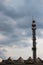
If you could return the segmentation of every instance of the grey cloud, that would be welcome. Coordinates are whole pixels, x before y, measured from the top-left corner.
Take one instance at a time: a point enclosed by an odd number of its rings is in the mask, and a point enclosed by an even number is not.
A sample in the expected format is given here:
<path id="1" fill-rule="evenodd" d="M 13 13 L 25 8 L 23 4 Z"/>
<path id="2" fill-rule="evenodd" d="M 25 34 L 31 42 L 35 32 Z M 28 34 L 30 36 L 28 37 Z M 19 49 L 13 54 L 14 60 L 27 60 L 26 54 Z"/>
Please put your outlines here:
<path id="1" fill-rule="evenodd" d="M 40 10 L 43 10 L 42 8 L 40 9 L 40 2 L 39 3 L 37 3 L 37 1 L 36 0 L 35 1 L 34 0 L 32 0 L 32 2 L 29 0 L 29 3 L 28 0 L 27 1 L 25 0 L 25 1 L 23 1 L 24 3 L 23 7 L 21 7 L 22 5 L 17 10 L 16 9 L 9 6 L 9 7 L 5 7 L 5 6 L 3 6 L 3 4 L 2 4 L 2 7 L 0 7 L 0 8 L 2 8 L 2 9 L 0 9 L 1 11 L 3 11 L 5 15 L 17 20 L 19 18 L 20 19 L 20 18 L 23 18 L 25 15 L 26 17 L 30 18 L 30 16 L 32 17 L 33 16 L 37 18 L 37 16 L 40 16 L 40 14 L 43 14 L 43 12 L 41 13 Z M 24 26 L 29 27 L 27 25 Z M 37 3 L 37 6 L 36 3 Z M 29 6 L 29 5 L 31 5 Z M 4 9 L 2 10 L 2 9 Z M 27 22 L 27 20 L 26 21 Z M 27 2 L 28 2 L 28 3 Z M 35 3 L 36 2 L 36 3 Z M 31 3 L 32 3 L 32 4 Z M 34 4 L 33 3 L 34 3 Z M 18 5 L 18 4 L 17 5 Z M 39 4 L 39 5 L 38 4 Z M 15 5 L 14 5 L 15 6 Z M 35 6 L 34 6 L 35 5 Z M 17 7 L 16 7 L 17 8 Z M 38 8 L 39 7 L 39 8 Z M 25 20 L 25 19 L 24 20 Z M 27 23 L 28 24 L 28 23 Z"/>
<path id="2" fill-rule="evenodd" d="M 4 23 L 0 23 L 0 31 L 12 32 L 11 29 L 12 31 L 12 27 L 8 24 Z"/>
<path id="3" fill-rule="evenodd" d="M 0 42 L 0 46 L 2 44 L 2 45 L 10 45 L 10 44 L 16 44 L 17 45 L 21 44 L 21 42 L 19 43 L 20 40 L 27 38 L 31 36 L 31 23 L 32 23 L 32 16 L 34 16 L 37 24 L 38 24 L 38 28 L 43 28 L 43 23 L 41 24 L 41 22 L 40 22 L 42 20 L 38 21 L 37 17 L 39 16 L 40 19 L 40 15 L 41 14 L 40 11 L 39 11 L 41 9 L 39 8 L 39 10 L 38 9 L 35 3 L 35 1 L 32 0 L 32 2 L 29 0 L 29 2 L 27 3 L 27 0 L 24 1 L 24 5 L 22 6 L 22 5 L 20 7 L 19 6 L 17 10 L 15 9 L 15 6 L 14 7 L 11 7 L 9 6 L 8 8 L 7 6 L 4 5 L 3 3 L 0 4 L 0 12 L 3 12 L 3 16 L 8 16 L 4 18 L 4 20 L 2 16 L 2 20 L 1 20 L 1 18 L 0 18 L 0 27 L 1 29 L 0 29 L 0 33 L 4 34 L 5 35 L 8 36 L 8 39 L 3 42 L 3 41 L 2 42 Z M 13 21 L 12 24 L 11 24 L 8 22 L 7 24 L 6 22 L 8 21 L 9 17 L 11 17 L 11 19 L 13 19 L 14 21 L 16 21 L 17 24 L 16 27 L 15 26 L 13 26 Z M 23 35 L 19 33 L 19 31 L 23 32 L 23 30 L 25 30 L 25 35 Z M 26 46 L 26 43 L 24 44 L 24 46 Z M 32 4 L 30 4 L 31 2 Z M 8 19 L 6 19 L 8 17 Z M 16 29 L 18 30 L 16 31 Z M 2 21 L 4 21 L 2 22 Z M 34 4 L 33 4 L 34 3 Z M 35 5 L 35 6 L 34 5 Z M 43 16 L 43 15 L 42 16 Z M 29 29 L 30 29 L 30 30 Z M 21 30 L 22 30 L 22 31 Z M 17 42 L 18 42 L 18 43 Z M 22 44 L 23 45 L 23 44 Z"/>
<path id="4" fill-rule="evenodd" d="M 16 12 L 16 9 L 9 6 L 10 7 L 6 7 L 1 1 L 0 8 L 0 12 L 1 10 L 4 14 L 5 15 L 14 19 L 16 19 L 24 16 L 25 14 L 24 13 L 19 11 L 20 12 Z"/>
<path id="5" fill-rule="evenodd" d="M 0 58 L 5 59 L 6 59 L 6 57 L 2 50 L 0 52 Z"/>
<path id="6" fill-rule="evenodd" d="M 9 46 L 15 44 L 13 45 L 18 45 L 19 46 L 21 42 L 19 44 L 19 41 L 24 39 L 28 37 L 26 36 L 32 35 L 30 34 L 28 29 L 25 29 L 25 35 L 22 35 L 22 32 L 24 32 L 24 29 L 22 27 L 22 30 L 18 24 L 19 22 L 17 24 L 15 28 L 14 24 L 12 20 L 10 24 L 9 20 L 10 21 L 9 19 L 8 21 L 9 17 L 7 20 L 5 16 L 3 20 L 3 18 L 1 19 L 0 20 L 1 21 L 0 24 L 0 32 L 1 34 L 6 36 L 7 38 L 7 39 L 3 41 L 4 40 L 0 41 L 0 45 L 4 45 L 2 46 L 8 45 Z M 26 45 L 26 43 L 23 45 L 22 43 L 22 46 L 27 46 Z M 25 21 L 23 25 L 23 27 L 25 23 L 26 25 Z M 12 24 L 11 25 L 11 23 L 12 23 Z M 22 23 L 21 22 L 21 24 L 22 24 Z M 19 26 L 19 27 L 18 28 L 18 26 Z M 26 33 L 26 31 L 27 31 L 27 32 Z M 18 42 L 18 43 L 17 44 L 17 42 Z"/>
<path id="7" fill-rule="evenodd" d="M 22 18 L 19 20 L 18 19 L 17 26 L 18 27 L 23 29 L 30 28 L 31 27 L 32 19 L 32 17 L 28 17 L 30 16 Z"/>

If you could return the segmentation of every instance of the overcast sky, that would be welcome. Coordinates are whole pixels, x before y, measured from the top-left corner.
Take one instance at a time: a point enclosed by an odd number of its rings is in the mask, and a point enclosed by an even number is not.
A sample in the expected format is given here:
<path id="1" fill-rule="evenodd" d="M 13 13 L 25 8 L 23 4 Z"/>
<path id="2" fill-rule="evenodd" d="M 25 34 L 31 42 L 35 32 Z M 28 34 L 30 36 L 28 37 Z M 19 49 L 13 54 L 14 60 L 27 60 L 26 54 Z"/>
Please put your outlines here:
<path id="1" fill-rule="evenodd" d="M 31 28 L 32 20 L 34 19 L 36 22 L 37 28 L 36 32 L 37 44 L 37 57 L 41 57 L 39 58 L 43 59 L 43 50 L 42 52 L 43 48 L 43 0 L 0 0 L 0 58 L 5 59 L 9 57 L 10 56 L 14 59 L 18 59 L 20 56 L 25 59 L 27 59 L 30 55 L 32 58 L 32 32 Z"/>

